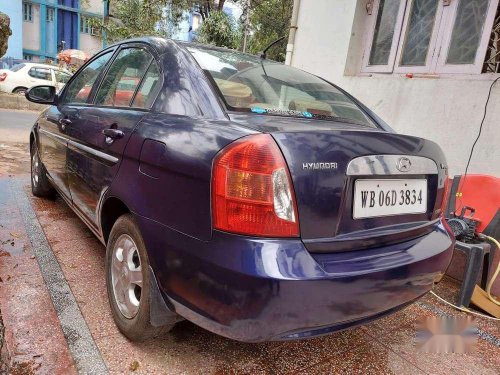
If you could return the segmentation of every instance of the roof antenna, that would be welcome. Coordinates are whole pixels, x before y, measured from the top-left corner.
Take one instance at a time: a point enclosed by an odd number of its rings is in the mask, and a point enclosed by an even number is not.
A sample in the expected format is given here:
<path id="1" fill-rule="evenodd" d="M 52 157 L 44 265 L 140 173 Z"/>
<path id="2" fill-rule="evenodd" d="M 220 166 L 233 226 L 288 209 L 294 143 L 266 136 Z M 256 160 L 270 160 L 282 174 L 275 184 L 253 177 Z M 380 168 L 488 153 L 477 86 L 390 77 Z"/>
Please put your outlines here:
<path id="1" fill-rule="evenodd" d="M 260 58 L 264 60 L 267 58 L 267 54 L 266 54 L 268 50 L 276 44 L 283 40 L 287 36 L 283 36 L 278 39 L 274 41 L 265 48 L 260 54 Z"/>

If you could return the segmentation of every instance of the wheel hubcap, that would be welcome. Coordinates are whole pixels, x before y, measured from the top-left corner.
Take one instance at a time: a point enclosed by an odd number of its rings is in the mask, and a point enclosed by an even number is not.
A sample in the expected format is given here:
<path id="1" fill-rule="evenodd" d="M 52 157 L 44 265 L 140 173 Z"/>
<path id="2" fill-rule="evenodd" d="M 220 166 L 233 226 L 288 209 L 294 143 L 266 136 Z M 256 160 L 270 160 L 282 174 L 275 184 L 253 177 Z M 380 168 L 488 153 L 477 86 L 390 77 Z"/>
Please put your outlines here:
<path id="1" fill-rule="evenodd" d="M 32 176 L 32 182 L 35 187 L 38 186 L 39 179 L 40 165 L 39 159 L 37 154 L 36 149 L 34 153 L 32 156 L 32 164 L 31 168 Z"/>
<path id="2" fill-rule="evenodd" d="M 117 240 L 113 249 L 111 264 L 111 272 L 112 286 L 115 300 L 121 313 L 127 318 L 132 319 L 137 313 L 139 308 L 143 282 L 140 257 L 136 244 L 129 235 L 123 234 Z"/>

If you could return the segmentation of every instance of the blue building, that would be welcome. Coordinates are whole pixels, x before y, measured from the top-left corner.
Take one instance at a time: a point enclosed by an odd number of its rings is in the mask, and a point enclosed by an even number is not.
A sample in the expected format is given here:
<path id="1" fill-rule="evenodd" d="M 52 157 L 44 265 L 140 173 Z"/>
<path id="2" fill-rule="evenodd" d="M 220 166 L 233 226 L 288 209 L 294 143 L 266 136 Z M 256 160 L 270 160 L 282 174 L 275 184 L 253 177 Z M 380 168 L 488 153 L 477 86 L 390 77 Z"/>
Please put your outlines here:
<path id="1" fill-rule="evenodd" d="M 80 49 L 91 55 L 103 48 L 103 41 L 99 32 L 91 27 L 89 20 L 93 18 L 101 18 L 106 15 L 107 1 L 99 0 L 88 0 L 83 4 L 78 0 L 1 0 L 0 5 L 0 11 L 9 15 L 11 22 L 12 35 L 9 40 L 9 48 L 4 59 L 22 59 L 30 61 L 37 61 L 54 60 L 61 49 Z"/>

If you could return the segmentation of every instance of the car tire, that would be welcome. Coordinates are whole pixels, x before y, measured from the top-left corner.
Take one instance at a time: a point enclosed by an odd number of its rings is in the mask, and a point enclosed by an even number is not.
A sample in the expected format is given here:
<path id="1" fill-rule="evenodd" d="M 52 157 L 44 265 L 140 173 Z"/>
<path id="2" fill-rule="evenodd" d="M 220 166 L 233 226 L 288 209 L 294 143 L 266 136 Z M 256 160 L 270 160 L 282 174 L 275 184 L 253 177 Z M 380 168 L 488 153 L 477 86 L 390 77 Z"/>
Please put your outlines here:
<path id="1" fill-rule="evenodd" d="M 30 152 L 31 170 L 31 184 L 32 194 L 37 197 L 46 198 L 55 198 L 55 190 L 51 184 L 48 179 L 46 170 L 41 161 L 39 155 L 37 145 L 35 140 L 31 146 Z"/>
<path id="2" fill-rule="evenodd" d="M 174 325 L 175 321 L 160 327 L 153 326 L 150 321 L 150 309 L 151 305 L 150 294 L 150 284 L 149 261 L 145 245 L 140 231 L 131 214 L 125 214 L 116 221 L 111 231 L 106 250 L 106 280 L 108 297 L 114 321 L 121 332 L 131 341 L 143 341 L 163 334 L 171 330 Z M 140 268 L 140 287 L 131 280 L 138 280 L 137 268 Z"/>
<path id="3" fill-rule="evenodd" d="M 24 87 L 19 87 L 15 89 L 12 92 L 15 94 L 21 95 L 25 95 L 25 94 L 28 89 Z"/>

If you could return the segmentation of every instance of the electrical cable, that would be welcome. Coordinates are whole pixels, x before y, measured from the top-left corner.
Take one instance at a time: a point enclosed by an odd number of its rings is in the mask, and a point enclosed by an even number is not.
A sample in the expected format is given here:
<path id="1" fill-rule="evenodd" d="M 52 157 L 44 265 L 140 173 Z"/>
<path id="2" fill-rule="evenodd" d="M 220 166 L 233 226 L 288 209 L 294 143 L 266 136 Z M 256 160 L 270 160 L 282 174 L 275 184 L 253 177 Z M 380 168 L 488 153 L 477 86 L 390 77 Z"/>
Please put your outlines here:
<path id="1" fill-rule="evenodd" d="M 462 196 L 461 192 L 464 188 L 470 164 L 473 154 L 476 145 L 479 140 L 482 133 L 484 122 L 486 118 L 488 105 L 490 100 L 492 90 L 494 85 L 500 78 L 498 76 L 491 84 L 489 90 L 486 102 L 485 101 L 484 111 L 477 136 L 473 144 L 471 149 L 463 178 L 461 182 L 461 185 L 457 191 L 457 196 L 460 202 L 460 206 L 455 211 L 455 215 L 463 206 L 461 196 Z"/>
<path id="2" fill-rule="evenodd" d="M 487 285 L 486 290 L 487 295 L 490 300 L 497 305 L 500 306 L 500 301 L 496 300 L 491 294 L 491 289 L 500 272 L 500 261 L 497 266 L 496 270 Z M 500 244 L 497 240 L 492 237 L 482 234 L 478 236 L 481 238 L 485 238 L 490 241 L 494 243 L 497 248 L 497 250 L 500 250 Z"/>
<path id="3" fill-rule="evenodd" d="M 487 315 L 476 312 L 462 306 L 462 307 L 455 305 L 436 294 L 434 291 L 430 291 L 430 293 L 441 301 L 454 308 L 461 311 L 475 315 L 484 318 L 496 321 L 500 321 L 500 318 L 496 318 L 488 316 Z"/>
<path id="4" fill-rule="evenodd" d="M 443 302 L 449 305 L 458 310 L 465 312 L 485 318 L 497 321 L 500 321 L 500 319 L 488 316 L 471 310 L 465 307 L 455 305 L 436 294 L 434 291 L 430 291 L 430 293 Z M 500 301 L 496 300 L 491 294 L 491 288 L 498 276 L 500 272 L 500 261 L 497 268 L 487 285 L 486 290 L 487 295 L 490 300 L 497 305 L 500 305 Z M 492 237 L 483 234 L 479 234 L 479 238 L 488 240 L 494 243 L 496 247 L 500 250 L 500 244 L 497 240 Z"/>

